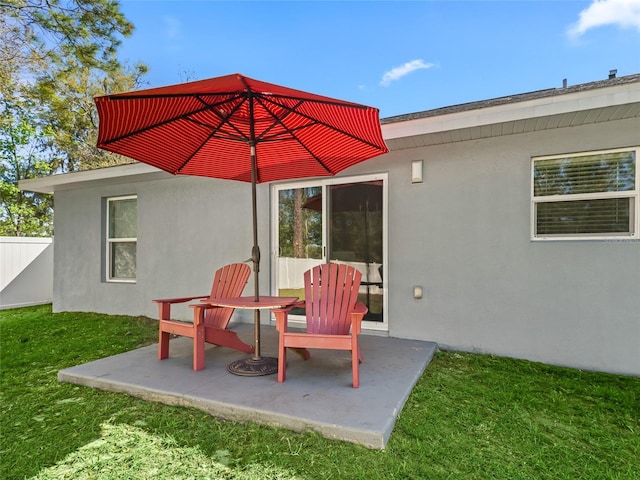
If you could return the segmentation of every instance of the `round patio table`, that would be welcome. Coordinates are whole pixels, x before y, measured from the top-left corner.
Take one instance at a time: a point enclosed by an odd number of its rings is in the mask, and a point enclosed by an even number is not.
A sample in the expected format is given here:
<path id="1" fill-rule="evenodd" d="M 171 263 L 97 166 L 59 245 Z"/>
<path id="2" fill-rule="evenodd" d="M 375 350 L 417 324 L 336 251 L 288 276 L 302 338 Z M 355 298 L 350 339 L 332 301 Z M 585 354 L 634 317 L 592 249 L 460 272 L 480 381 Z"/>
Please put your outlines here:
<path id="1" fill-rule="evenodd" d="M 212 299 L 203 300 L 203 302 L 214 306 L 249 310 L 272 309 L 283 308 L 294 305 L 298 301 L 298 297 L 260 296 L 258 301 L 254 296 L 237 297 Z M 271 357 L 265 357 L 259 355 L 252 357 L 243 359 L 232 362 L 228 367 L 228 371 L 233 374 L 241 376 L 261 376 L 273 374 L 277 373 L 278 363 L 278 359 Z M 259 344 L 260 340 L 260 322 L 254 322 L 254 329 L 255 351 L 260 352 Z"/>

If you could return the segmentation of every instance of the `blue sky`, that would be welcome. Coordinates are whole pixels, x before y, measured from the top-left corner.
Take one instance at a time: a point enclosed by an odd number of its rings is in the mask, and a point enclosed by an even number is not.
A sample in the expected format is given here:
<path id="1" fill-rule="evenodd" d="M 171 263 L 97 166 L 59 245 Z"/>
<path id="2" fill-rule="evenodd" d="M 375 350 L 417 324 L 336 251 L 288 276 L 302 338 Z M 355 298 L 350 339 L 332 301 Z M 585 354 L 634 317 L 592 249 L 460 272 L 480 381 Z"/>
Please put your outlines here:
<path id="1" fill-rule="evenodd" d="M 236 73 L 266 81 L 379 108 L 381 117 L 385 117 L 561 86 L 564 78 L 571 85 L 605 79 L 613 68 L 618 70 L 618 76 L 640 73 L 640 0 L 470 1 L 193 1 L 121 0 L 123 14 L 137 27 L 134 34 L 124 40 L 120 52 L 121 59 L 131 62 L 141 61 L 150 66 L 146 87 L 154 87 Z"/>

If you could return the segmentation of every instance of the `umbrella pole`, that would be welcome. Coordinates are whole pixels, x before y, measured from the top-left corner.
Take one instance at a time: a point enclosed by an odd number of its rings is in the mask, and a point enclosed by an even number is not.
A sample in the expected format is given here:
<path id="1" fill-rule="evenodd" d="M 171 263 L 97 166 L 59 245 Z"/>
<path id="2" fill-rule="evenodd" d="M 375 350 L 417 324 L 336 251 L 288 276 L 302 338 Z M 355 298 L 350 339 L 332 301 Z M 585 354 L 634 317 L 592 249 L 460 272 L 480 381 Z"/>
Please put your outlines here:
<path id="1" fill-rule="evenodd" d="M 254 275 L 254 289 L 255 301 L 259 303 L 259 274 L 260 252 L 258 243 L 257 208 L 257 165 L 256 148 L 254 144 L 250 144 L 251 151 L 252 187 L 252 208 L 253 236 L 252 259 Z M 254 360 L 261 359 L 260 332 L 260 312 L 257 308 L 254 312 Z"/>
<path id="2" fill-rule="evenodd" d="M 252 358 L 247 358 L 235 361 L 228 366 L 228 371 L 236 375 L 245 376 L 261 376 L 275 374 L 278 368 L 278 359 L 271 357 L 262 357 L 261 352 L 260 313 L 259 309 L 254 309 L 254 354 Z M 252 201 L 253 243 L 251 259 L 253 264 L 254 278 L 254 288 L 255 302 L 260 302 L 259 289 L 259 274 L 260 252 L 258 244 L 257 211 L 257 160 L 255 144 L 250 142 L 251 152 L 252 182 Z"/>

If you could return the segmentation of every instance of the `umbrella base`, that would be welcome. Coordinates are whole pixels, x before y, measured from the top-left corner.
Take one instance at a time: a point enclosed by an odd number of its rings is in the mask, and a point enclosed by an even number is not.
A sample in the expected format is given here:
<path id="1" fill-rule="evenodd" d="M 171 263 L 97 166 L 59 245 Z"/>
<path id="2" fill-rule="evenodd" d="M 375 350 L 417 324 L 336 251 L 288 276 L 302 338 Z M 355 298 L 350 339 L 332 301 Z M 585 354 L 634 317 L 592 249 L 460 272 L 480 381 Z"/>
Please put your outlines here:
<path id="1" fill-rule="evenodd" d="M 274 374 L 278 371 L 278 359 L 271 357 L 259 357 L 257 358 L 247 358 L 235 361 L 228 366 L 228 371 L 233 374 L 241 376 L 262 376 Z"/>

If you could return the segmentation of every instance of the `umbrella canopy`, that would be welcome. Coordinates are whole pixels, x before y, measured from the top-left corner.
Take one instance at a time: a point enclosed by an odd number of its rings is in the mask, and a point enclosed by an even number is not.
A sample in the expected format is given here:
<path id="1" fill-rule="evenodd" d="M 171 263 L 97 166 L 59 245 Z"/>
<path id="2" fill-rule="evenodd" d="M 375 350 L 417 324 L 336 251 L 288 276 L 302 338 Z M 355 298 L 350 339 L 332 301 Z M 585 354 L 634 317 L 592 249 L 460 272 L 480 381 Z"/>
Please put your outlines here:
<path id="1" fill-rule="evenodd" d="M 252 182 L 252 170 L 247 145 L 258 145 L 256 183 L 287 179 L 331 175 L 360 162 L 388 151 L 381 134 L 378 109 L 322 96 L 247 78 L 238 74 L 199 81 L 95 98 L 100 120 L 98 140 L 98 147 L 153 165 L 173 174 L 195 175 Z"/>
<path id="2" fill-rule="evenodd" d="M 369 182 L 331 185 L 332 203 L 331 209 L 338 212 L 377 211 L 382 210 L 382 181 L 373 181 Z M 321 193 L 308 198 L 302 206 L 307 209 L 318 211 L 322 211 L 322 193 Z"/>
<path id="3" fill-rule="evenodd" d="M 353 165 L 388 151 L 382 137 L 377 109 L 252 79 L 238 73 L 210 79 L 95 98 L 99 119 L 98 147 L 157 167 L 170 173 L 252 182 L 253 230 L 253 244 L 252 257 L 254 273 L 255 299 L 259 300 L 258 276 L 260 257 L 257 234 L 256 184 L 276 180 L 333 175 Z M 259 326 L 259 312 L 256 311 L 255 326 L 256 360 L 260 357 Z"/>

